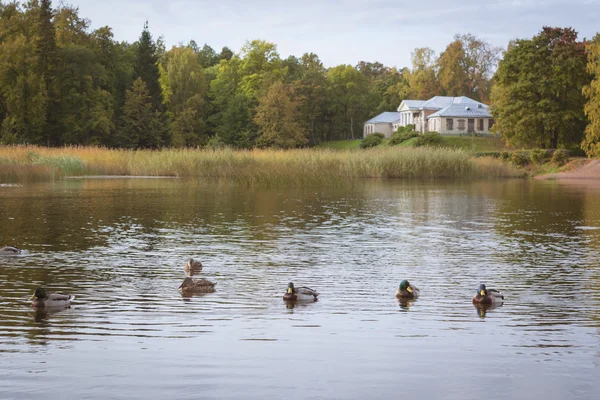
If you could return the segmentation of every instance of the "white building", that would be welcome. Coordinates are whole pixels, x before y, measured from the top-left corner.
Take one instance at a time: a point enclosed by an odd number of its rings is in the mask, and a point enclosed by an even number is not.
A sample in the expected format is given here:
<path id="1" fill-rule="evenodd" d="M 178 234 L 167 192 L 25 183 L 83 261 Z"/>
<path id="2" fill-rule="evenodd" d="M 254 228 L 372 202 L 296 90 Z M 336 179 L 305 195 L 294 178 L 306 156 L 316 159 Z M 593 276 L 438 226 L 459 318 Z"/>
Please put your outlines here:
<path id="1" fill-rule="evenodd" d="M 491 135 L 490 129 L 494 122 L 487 105 L 464 96 L 460 97 L 436 96 L 428 100 L 403 100 L 398 108 L 398 112 L 385 112 L 366 122 L 364 126 L 364 136 L 371 133 L 380 132 L 389 137 L 396 131 L 399 126 L 415 125 L 415 131 L 422 133 L 429 131 L 434 131 L 444 135 Z"/>
<path id="2" fill-rule="evenodd" d="M 395 130 L 393 126 L 397 126 L 400 119 L 400 113 L 396 112 L 383 112 L 377 116 L 365 122 L 363 132 L 363 137 L 376 132 L 383 133 L 386 138 L 390 138 Z"/>

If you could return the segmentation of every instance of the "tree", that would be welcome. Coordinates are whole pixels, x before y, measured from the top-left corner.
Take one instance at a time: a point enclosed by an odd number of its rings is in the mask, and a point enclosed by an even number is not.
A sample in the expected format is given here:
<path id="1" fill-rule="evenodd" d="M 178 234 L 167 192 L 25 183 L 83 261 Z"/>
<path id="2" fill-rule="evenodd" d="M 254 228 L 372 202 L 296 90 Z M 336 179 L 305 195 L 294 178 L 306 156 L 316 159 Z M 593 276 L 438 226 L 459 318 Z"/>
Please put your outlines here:
<path id="1" fill-rule="evenodd" d="M 207 68 L 213 66 L 219 62 L 219 57 L 212 47 L 206 44 L 205 44 L 201 50 L 197 53 L 199 62 L 202 67 Z"/>
<path id="2" fill-rule="evenodd" d="M 327 95 L 329 107 L 328 111 L 332 114 L 331 119 L 332 133 L 336 139 L 354 139 L 363 133 L 359 129 L 372 111 L 369 108 L 367 99 L 369 95 L 369 83 L 366 77 L 350 65 L 341 65 L 336 67 L 329 69 L 327 73 Z"/>
<path id="3" fill-rule="evenodd" d="M 435 61 L 435 52 L 429 48 L 417 48 L 411 53 L 412 61 L 412 69 L 408 78 L 410 90 L 408 97 L 417 100 L 425 100 L 439 94 L 440 90 L 440 86 L 436 76 Z"/>
<path id="4" fill-rule="evenodd" d="M 36 45 L 36 50 L 38 57 L 38 69 L 39 73 L 43 78 L 47 100 L 45 114 L 46 125 L 44 128 L 44 137 L 46 146 L 57 145 L 59 141 L 58 123 L 56 120 L 58 112 L 58 99 L 56 93 L 56 67 L 57 61 L 56 38 L 56 32 L 52 21 L 53 15 L 51 0 L 41 0 L 39 5 L 38 24 L 39 33 Z"/>
<path id="5" fill-rule="evenodd" d="M 578 41 L 576 32 L 570 28 L 553 28 L 545 27 L 539 34 L 531 39 L 518 40 L 510 45 L 501 62 L 495 76 L 496 84 L 492 92 L 492 112 L 496 120 L 495 128 L 509 144 L 517 146 L 535 146 L 543 148 L 556 148 L 580 143 L 582 138 L 586 122 L 583 111 L 584 101 L 581 88 L 589 81 L 586 69 L 585 43 Z"/>
<path id="6" fill-rule="evenodd" d="M 5 5 L 0 5 L 0 97 L 2 101 L 0 108 L 0 115 L 3 119 L 0 140 L 5 143 L 17 143 L 46 144 L 48 139 L 43 133 L 47 125 L 48 102 L 47 83 L 40 67 L 40 54 L 38 46 L 38 32 L 30 27 L 37 25 L 39 20 L 39 10 L 35 4 L 29 4 L 29 8 L 22 10 L 16 2 Z"/>
<path id="7" fill-rule="evenodd" d="M 301 117 L 310 131 L 311 143 L 316 144 L 317 131 L 320 130 L 322 134 L 320 139 L 323 139 L 324 130 L 322 118 L 323 113 L 326 107 L 326 71 L 322 63 L 316 54 L 312 53 L 305 53 L 299 61 L 300 64 L 297 79 L 292 84 L 296 96 L 300 102 L 300 109 Z"/>
<path id="8" fill-rule="evenodd" d="M 600 34 L 598 34 L 586 45 L 587 60 L 587 71 L 592 77 L 591 81 L 583 88 L 583 92 L 587 100 L 584 109 L 586 115 L 589 121 L 585 131 L 585 137 L 582 143 L 582 148 L 589 157 L 600 156 L 600 62 Z"/>
<path id="9" fill-rule="evenodd" d="M 160 116 L 158 110 L 153 110 L 152 98 L 145 83 L 141 78 L 137 78 L 134 82 L 132 90 L 127 90 L 123 110 L 119 135 L 120 143 L 123 147 L 140 148 L 157 148 L 161 146 L 161 125 Z"/>
<path id="10" fill-rule="evenodd" d="M 226 47 L 223 47 L 219 55 L 219 60 L 230 60 L 234 55 L 233 51 L 229 48 L 225 46 Z"/>
<path id="11" fill-rule="evenodd" d="M 164 146 L 170 144 L 169 132 L 165 127 L 166 123 L 164 113 L 165 109 L 163 101 L 164 101 L 160 83 L 159 60 L 157 47 L 153 40 L 148 28 L 148 23 L 146 22 L 136 48 L 136 60 L 134 66 L 134 76 L 136 79 L 140 78 L 145 84 L 151 99 L 152 112 L 159 117 L 162 132 L 161 141 Z"/>
<path id="12" fill-rule="evenodd" d="M 281 82 L 277 82 L 270 86 L 265 95 L 259 99 L 259 103 L 254 117 L 254 121 L 259 128 L 259 136 L 256 142 L 261 146 L 273 146 L 281 148 L 293 148 L 306 144 L 308 141 L 307 136 L 308 132 L 300 121 L 299 103 L 293 96 L 293 92 L 285 85 Z"/>
<path id="13" fill-rule="evenodd" d="M 457 39 L 447 46 L 446 50 L 441 53 L 437 62 L 439 71 L 438 74 L 439 81 L 444 95 L 451 96 L 470 96 L 469 90 L 467 86 L 467 82 L 468 78 L 465 63 L 465 54 L 462 41 Z"/>
<path id="14" fill-rule="evenodd" d="M 157 48 L 148 29 L 148 23 L 146 22 L 136 48 L 136 59 L 134 67 L 134 75 L 136 79 L 140 78 L 146 85 L 152 100 L 152 104 L 153 110 L 163 110 L 163 98 L 159 80 L 160 76 L 158 66 Z"/>

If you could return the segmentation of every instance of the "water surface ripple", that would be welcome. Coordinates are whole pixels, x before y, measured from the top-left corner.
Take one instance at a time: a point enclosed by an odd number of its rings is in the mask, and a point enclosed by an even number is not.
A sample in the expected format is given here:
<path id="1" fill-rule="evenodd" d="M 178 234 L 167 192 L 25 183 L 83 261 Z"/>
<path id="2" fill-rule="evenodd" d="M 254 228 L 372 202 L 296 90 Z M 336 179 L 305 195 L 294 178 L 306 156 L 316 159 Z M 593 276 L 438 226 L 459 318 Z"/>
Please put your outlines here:
<path id="1" fill-rule="evenodd" d="M 504 181 L 459 183 L 371 182 L 349 188 L 325 189 L 250 189 L 177 180 L 96 179 L 0 188 L 0 244 L 17 245 L 27 250 L 22 256 L 0 258 L 0 399 L 29 399 L 39 396 L 49 399 L 151 399 L 155 398 L 200 399 L 278 398 L 347 399 L 380 398 L 409 393 L 412 398 L 474 399 L 493 392 L 493 399 L 596 399 L 600 386 L 600 190 L 551 182 Z M 191 256 L 205 264 L 201 276 L 216 282 L 217 293 L 184 298 L 177 290 L 184 276 L 183 264 Z M 28 298 L 38 285 L 77 295 L 72 308 L 53 314 L 32 311 Z M 470 300 L 481 281 L 504 291 L 506 304 L 486 312 L 475 308 Z M 316 288 L 321 294 L 318 302 L 287 307 L 281 299 L 288 281 Z M 393 294 L 402 278 L 421 288 L 422 298 L 408 304 L 399 304 Z"/>

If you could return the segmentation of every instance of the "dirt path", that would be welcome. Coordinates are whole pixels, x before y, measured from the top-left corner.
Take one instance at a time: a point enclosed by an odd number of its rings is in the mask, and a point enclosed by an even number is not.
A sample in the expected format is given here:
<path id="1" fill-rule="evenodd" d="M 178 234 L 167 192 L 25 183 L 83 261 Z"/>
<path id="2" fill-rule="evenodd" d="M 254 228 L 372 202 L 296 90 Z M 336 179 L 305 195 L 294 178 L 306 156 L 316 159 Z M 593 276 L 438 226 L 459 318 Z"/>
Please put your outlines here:
<path id="1" fill-rule="evenodd" d="M 538 176 L 537 175 L 536 179 L 543 179 L 541 180 L 550 179 L 562 180 L 569 179 L 600 179 L 600 160 L 595 159 L 593 160 L 589 160 L 581 166 L 575 169 L 558 173 Z"/>

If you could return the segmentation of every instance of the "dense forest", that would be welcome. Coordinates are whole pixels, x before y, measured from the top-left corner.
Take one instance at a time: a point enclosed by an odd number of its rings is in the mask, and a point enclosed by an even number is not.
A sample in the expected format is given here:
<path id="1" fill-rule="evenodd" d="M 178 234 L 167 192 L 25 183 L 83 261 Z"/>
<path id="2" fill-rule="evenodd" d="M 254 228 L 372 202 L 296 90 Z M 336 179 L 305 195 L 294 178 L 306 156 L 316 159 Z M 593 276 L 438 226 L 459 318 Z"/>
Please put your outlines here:
<path id="1" fill-rule="evenodd" d="M 543 31 L 535 39 L 511 42 L 500 61 L 503 51 L 470 34 L 457 35 L 440 55 L 428 48 L 413 49 L 411 66 L 400 69 L 362 60 L 354 66 L 342 65 L 326 68 L 315 53 L 281 58 L 275 44 L 260 40 L 248 41 L 237 53 L 226 47 L 218 51 L 206 44 L 201 47 L 194 41 L 167 49 L 161 36 L 154 40 L 147 23 L 141 27 L 140 39 L 136 43 L 118 42 L 108 26 L 92 30 L 88 19 L 80 16 L 77 7 L 63 5 L 53 8 L 50 0 L 32 0 L 26 3 L 0 3 L 0 144 L 25 143 L 52 146 L 75 145 L 98 145 L 129 148 L 150 148 L 196 146 L 269 147 L 292 148 L 332 140 L 361 138 L 363 121 L 381 112 L 395 110 L 403 98 L 426 99 L 436 95 L 466 96 L 492 104 L 499 126 L 507 131 L 506 139 L 518 145 L 536 144 L 548 147 L 582 140 L 588 121 L 584 113 L 584 91 L 589 98 L 598 97 L 598 82 L 592 81 L 594 64 L 598 69 L 598 49 L 586 67 L 585 45 L 571 29 Z M 524 114 L 537 111 L 522 107 L 532 102 L 543 103 L 543 116 Z M 530 73 L 531 69 L 541 70 L 551 87 L 539 89 L 543 82 Z M 595 146 L 598 128 L 589 128 L 589 149 Z M 600 124 L 593 108 L 586 110 L 590 121 Z M 520 99 L 524 89 L 530 90 L 529 99 Z M 561 97 L 561 104 L 551 104 L 553 96 Z M 539 135 L 555 135 L 549 140 L 539 140 Z M 538 55 L 533 64 L 530 52 Z M 557 52 L 549 48 L 556 45 L 560 47 Z"/>

